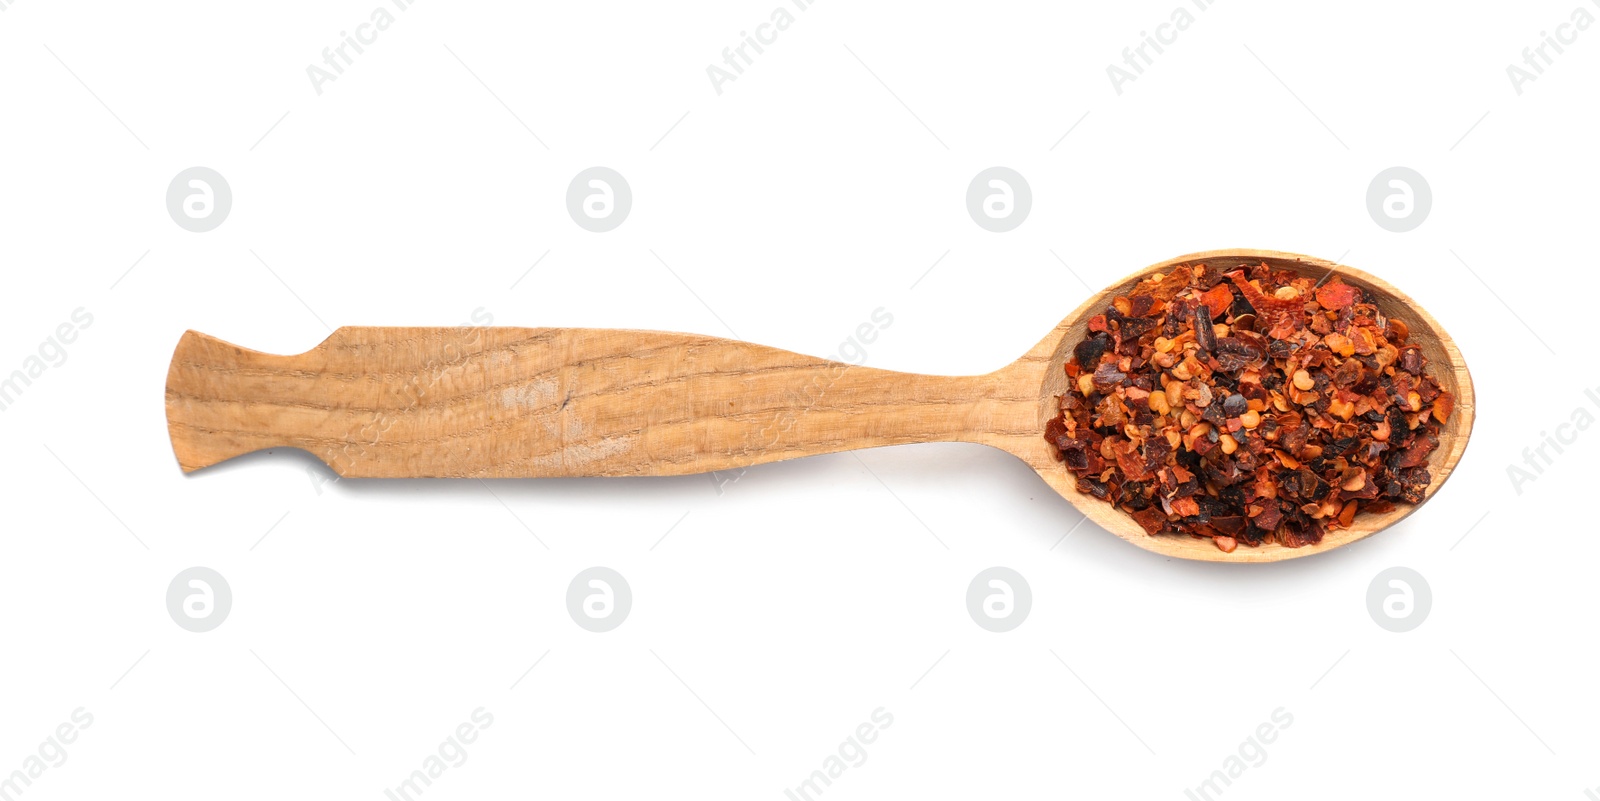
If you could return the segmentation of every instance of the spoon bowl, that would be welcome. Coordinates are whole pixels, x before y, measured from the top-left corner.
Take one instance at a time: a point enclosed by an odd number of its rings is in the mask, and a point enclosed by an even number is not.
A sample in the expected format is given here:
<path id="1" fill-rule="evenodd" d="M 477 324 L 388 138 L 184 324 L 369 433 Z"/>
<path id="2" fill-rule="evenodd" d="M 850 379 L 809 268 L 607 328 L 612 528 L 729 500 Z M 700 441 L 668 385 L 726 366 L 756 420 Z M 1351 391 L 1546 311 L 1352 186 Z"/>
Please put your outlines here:
<path id="1" fill-rule="evenodd" d="M 1040 390 L 1038 431 L 1057 414 L 1056 398 L 1070 390 L 1063 368 L 1076 344 L 1084 339 L 1089 318 L 1104 311 L 1115 297 L 1127 295 L 1141 281 L 1181 265 L 1212 264 L 1226 271 L 1260 264 L 1321 280 L 1332 274 L 1368 292 L 1384 316 L 1402 320 L 1409 325 L 1409 342 L 1420 346 L 1432 374 L 1455 401 L 1455 409 L 1439 432 L 1439 446 L 1431 455 L 1428 468 L 1433 478 L 1424 495 L 1424 503 L 1442 487 L 1465 451 L 1475 415 L 1472 379 L 1461 353 L 1437 320 L 1407 295 L 1386 282 L 1360 270 L 1308 256 L 1272 251 L 1250 250 L 1218 250 L 1187 255 L 1153 265 L 1132 274 L 1084 302 L 1029 354 L 1050 350 Z M 1076 490 L 1076 479 L 1055 457 L 1041 433 L 1038 452 L 1019 454 L 1049 485 L 1098 525 L 1142 548 L 1176 558 L 1230 562 L 1268 562 L 1313 555 L 1361 540 L 1399 522 L 1423 505 L 1398 503 L 1389 512 L 1357 514 L 1350 528 L 1327 531 L 1320 543 L 1292 549 L 1273 542 L 1224 553 L 1207 539 L 1185 536 L 1151 536 L 1122 510 Z"/>
<path id="2" fill-rule="evenodd" d="M 1187 536 L 1149 536 L 1127 513 L 1082 492 L 1043 435 L 1068 384 L 1063 367 L 1092 317 L 1143 279 L 1183 264 L 1212 263 L 1228 269 L 1260 263 L 1320 278 L 1332 271 L 1373 294 L 1382 313 L 1405 321 L 1442 387 L 1457 403 L 1428 465 L 1433 477 L 1424 499 L 1431 498 L 1449 476 L 1467 446 L 1474 401 L 1470 376 L 1458 350 L 1433 317 L 1393 287 L 1369 274 L 1314 258 L 1270 251 L 1231 250 L 1192 254 L 1147 267 L 1086 301 L 1023 357 L 998 371 L 978 376 L 939 376 L 891 372 L 716 337 L 609 329 L 481 327 L 345 327 L 306 353 L 286 356 L 255 352 L 191 330 L 180 339 L 167 374 L 167 425 L 179 466 L 187 473 L 248 452 L 277 447 L 305 449 L 348 478 L 623 476 L 674 475 L 730 471 L 777 460 L 856 449 L 934 441 L 973 441 L 1006 450 L 1029 464 L 1055 491 L 1101 527 L 1145 549 L 1176 558 L 1240 562 L 1274 561 L 1319 553 L 1372 535 L 1416 510 L 1420 504 L 1356 517 L 1353 527 L 1330 532 L 1316 545 L 1291 550 L 1275 543 L 1223 553 L 1211 541 Z M 873 319 L 856 332 L 869 342 L 889 320 Z"/>

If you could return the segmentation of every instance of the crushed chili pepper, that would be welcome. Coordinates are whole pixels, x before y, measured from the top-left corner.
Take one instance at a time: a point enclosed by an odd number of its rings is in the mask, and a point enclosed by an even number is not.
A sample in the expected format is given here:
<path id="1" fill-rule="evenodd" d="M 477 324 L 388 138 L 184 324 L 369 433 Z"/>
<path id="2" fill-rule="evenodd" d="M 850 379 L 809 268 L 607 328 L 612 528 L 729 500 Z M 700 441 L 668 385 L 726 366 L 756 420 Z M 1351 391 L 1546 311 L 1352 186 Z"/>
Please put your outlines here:
<path id="1" fill-rule="evenodd" d="M 1403 321 L 1386 318 L 1363 289 L 1336 278 L 1324 283 L 1262 264 L 1226 272 L 1210 264 L 1184 265 L 1142 282 L 1089 321 L 1088 332 L 1064 367 L 1071 387 L 1058 398 L 1060 413 L 1046 425 L 1045 436 L 1076 480 L 1077 489 L 1123 509 L 1151 535 L 1175 534 L 1209 538 L 1224 552 L 1274 541 L 1291 549 L 1320 542 L 1326 530 L 1350 527 L 1357 513 L 1390 511 L 1396 502 L 1420 503 L 1433 478 L 1427 466 L 1455 401 L 1426 370 L 1427 362 Z"/>

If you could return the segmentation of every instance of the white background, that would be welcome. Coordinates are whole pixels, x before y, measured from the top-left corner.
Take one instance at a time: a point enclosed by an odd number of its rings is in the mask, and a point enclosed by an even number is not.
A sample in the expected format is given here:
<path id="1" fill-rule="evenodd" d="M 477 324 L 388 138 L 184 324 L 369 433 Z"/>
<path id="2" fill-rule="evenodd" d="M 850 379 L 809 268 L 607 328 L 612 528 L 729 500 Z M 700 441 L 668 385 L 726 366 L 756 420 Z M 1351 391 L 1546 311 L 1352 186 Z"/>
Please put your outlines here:
<path id="1" fill-rule="evenodd" d="M 1118 95 L 1105 71 L 1179 4 L 816 4 L 718 95 L 704 71 L 779 1 L 672 4 L 417 3 L 318 95 L 305 71 L 380 2 L 68 4 L 15 0 L 0 13 L 0 375 L 18 368 L 80 306 L 94 322 L 0 417 L 6 507 L 0 530 L 0 775 L 17 769 L 81 706 L 94 720 L 24 797 L 384 798 L 481 706 L 495 721 L 425 793 L 427 799 L 535 796 L 783 798 L 881 706 L 894 721 L 824 796 L 1184 798 L 1281 707 L 1294 721 L 1224 793 L 1225 798 L 1470 797 L 1575 798 L 1600 785 L 1596 715 L 1594 459 L 1600 433 L 1584 433 L 1518 494 L 1506 467 L 1591 401 L 1595 94 L 1600 28 L 1582 32 L 1519 96 L 1505 69 L 1571 15 L 1579 0 L 1464 7 L 1447 3 L 1311 5 L 1225 0 L 1207 10 Z M 183 477 L 166 441 L 162 389 L 172 346 L 188 327 L 265 352 L 302 352 L 340 325 L 454 325 L 483 309 L 498 325 L 626 327 L 718 334 L 828 357 L 880 305 L 894 322 L 868 350 L 874 367 L 951 374 L 986 372 L 1023 353 L 1075 306 L 1094 289 L 1157 260 L 1217 247 L 1275 248 L 1340 260 L 1388 279 L 1425 304 L 1456 338 L 1476 378 L 1479 420 L 1461 468 L 1431 504 L 1381 536 L 1316 558 L 1253 566 L 1173 562 L 1120 541 L 1081 517 L 1016 459 L 975 445 L 908 446 L 757 467 L 719 493 L 712 479 L 475 481 L 338 482 L 309 455 L 276 450 Z M 567 582 L 591 564 L 618 569 L 633 587 L 632 616 L 605 635 L 580 630 L 563 605 Z M 570 178 L 593 164 L 618 169 L 634 191 L 632 215 L 610 234 L 580 230 L 563 205 Z M 1022 172 L 1035 195 L 1029 219 L 1004 235 L 979 229 L 963 208 L 968 181 L 997 163 Z M 163 606 L 168 581 L 194 564 L 219 570 L 235 596 L 230 617 L 209 634 L 180 630 Z M 1018 569 L 1033 590 L 1032 614 L 1009 634 L 982 631 L 964 609 L 967 582 L 994 564 Z M 1410 634 L 1381 630 L 1365 609 L 1368 583 L 1395 564 L 1417 569 L 1432 587 L 1432 615 Z M 1417 169 L 1433 188 L 1431 215 L 1411 233 L 1385 232 L 1367 213 L 1367 183 L 1395 164 Z M 190 234 L 167 217 L 166 184 L 195 164 L 226 176 L 235 205 L 215 232 Z"/>

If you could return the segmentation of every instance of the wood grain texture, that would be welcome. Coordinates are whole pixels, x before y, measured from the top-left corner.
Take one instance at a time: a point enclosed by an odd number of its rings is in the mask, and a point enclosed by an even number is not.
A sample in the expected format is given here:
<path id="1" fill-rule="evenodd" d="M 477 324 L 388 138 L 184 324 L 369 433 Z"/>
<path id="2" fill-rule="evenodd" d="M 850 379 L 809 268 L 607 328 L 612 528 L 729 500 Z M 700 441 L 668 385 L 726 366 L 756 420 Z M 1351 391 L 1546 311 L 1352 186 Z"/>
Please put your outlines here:
<path id="1" fill-rule="evenodd" d="M 1320 277 L 1331 269 L 1377 296 L 1383 313 L 1406 321 L 1440 383 L 1458 402 L 1430 464 L 1435 495 L 1463 454 L 1475 415 L 1471 379 L 1460 353 L 1439 324 L 1405 295 L 1372 275 L 1305 256 L 1267 251 L 1232 250 L 1193 254 L 1146 267 L 1089 299 L 1020 359 L 999 371 L 979 376 L 930 376 L 868 368 L 715 337 L 626 330 L 527 328 L 341 328 L 313 350 L 289 357 L 255 352 L 190 330 L 179 342 L 168 373 L 166 403 L 169 432 L 180 467 L 188 472 L 255 450 L 277 447 L 303 448 L 346 477 L 516 477 L 677 475 L 734 469 L 795 457 L 890 445 L 936 441 L 967 441 L 998 447 L 1019 457 L 1093 521 L 1138 546 L 1174 557 L 1235 562 L 1272 561 L 1318 553 L 1371 535 L 1415 510 L 1405 504 L 1384 515 L 1362 515 L 1350 530 L 1332 532 L 1320 545 L 1295 550 L 1271 545 L 1224 554 L 1206 539 L 1147 535 L 1128 515 L 1079 492 L 1042 434 L 1067 383 L 1062 367 L 1092 316 L 1149 274 L 1204 261 L 1229 267 L 1260 262 Z"/>
<path id="2" fill-rule="evenodd" d="M 1023 394 L 1000 391 L 1022 385 L 992 377 L 947 377 L 905 374 L 836 362 L 757 345 L 705 336 L 624 330 L 499 328 L 341 328 L 315 349 L 292 357 L 254 352 L 195 332 L 185 333 L 171 364 L 167 397 L 169 428 L 180 464 L 187 472 L 263 447 L 297 447 L 311 452 L 347 477 L 518 477 L 675 475 L 724 470 L 789 458 L 892 444 L 1033 434 L 1038 381 Z"/>

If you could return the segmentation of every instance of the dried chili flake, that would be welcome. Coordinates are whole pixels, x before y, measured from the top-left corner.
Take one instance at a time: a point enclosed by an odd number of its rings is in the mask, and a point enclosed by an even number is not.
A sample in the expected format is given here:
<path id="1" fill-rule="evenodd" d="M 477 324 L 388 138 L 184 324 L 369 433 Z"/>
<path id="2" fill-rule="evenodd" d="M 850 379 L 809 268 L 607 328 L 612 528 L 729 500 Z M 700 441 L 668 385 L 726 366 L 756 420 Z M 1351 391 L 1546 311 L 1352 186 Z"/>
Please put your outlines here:
<path id="1" fill-rule="evenodd" d="M 1134 297 L 1148 295 L 1165 302 L 1171 300 L 1192 284 L 1192 275 L 1185 275 L 1185 267 L 1180 267 L 1162 278 L 1152 281 L 1144 281 L 1129 294 Z"/>
<path id="2" fill-rule="evenodd" d="M 1228 287 L 1218 284 L 1201 295 L 1200 299 L 1207 307 L 1211 317 L 1215 319 L 1221 318 L 1224 313 L 1234 304 L 1234 296 Z"/>
<path id="3" fill-rule="evenodd" d="M 1427 465 L 1439 446 L 1438 432 L 1453 412 L 1454 400 L 1427 371 L 1427 361 L 1403 321 L 1385 318 L 1361 290 L 1337 277 L 1317 287 L 1309 278 L 1259 265 L 1228 271 L 1201 263 L 1147 279 L 1088 322 L 1088 333 L 1064 367 L 1073 389 L 1059 398 L 1060 414 L 1048 423 L 1044 433 L 1081 491 L 1120 507 L 1151 535 L 1186 535 L 1211 539 L 1223 551 L 1271 542 L 1295 548 L 1320 542 L 1327 528 L 1349 528 L 1358 514 L 1388 512 L 1396 502 L 1420 503 L 1433 479 Z"/>
<path id="4" fill-rule="evenodd" d="M 1315 289 L 1315 296 L 1318 303 L 1325 309 L 1336 311 L 1341 310 L 1357 302 L 1361 296 L 1360 289 L 1336 280 Z"/>
<path id="5" fill-rule="evenodd" d="M 1238 270 L 1227 275 L 1239 289 L 1241 296 L 1255 311 L 1259 319 L 1267 328 L 1271 337 L 1277 340 L 1287 339 L 1287 334 L 1277 334 L 1283 324 L 1289 324 L 1291 331 L 1296 324 L 1303 324 L 1300 314 L 1304 304 L 1298 301 L 1298 292 L 1295 298 L 1281 298 L 1267 295 L 1244 278 L 1244 271 Z"/>

